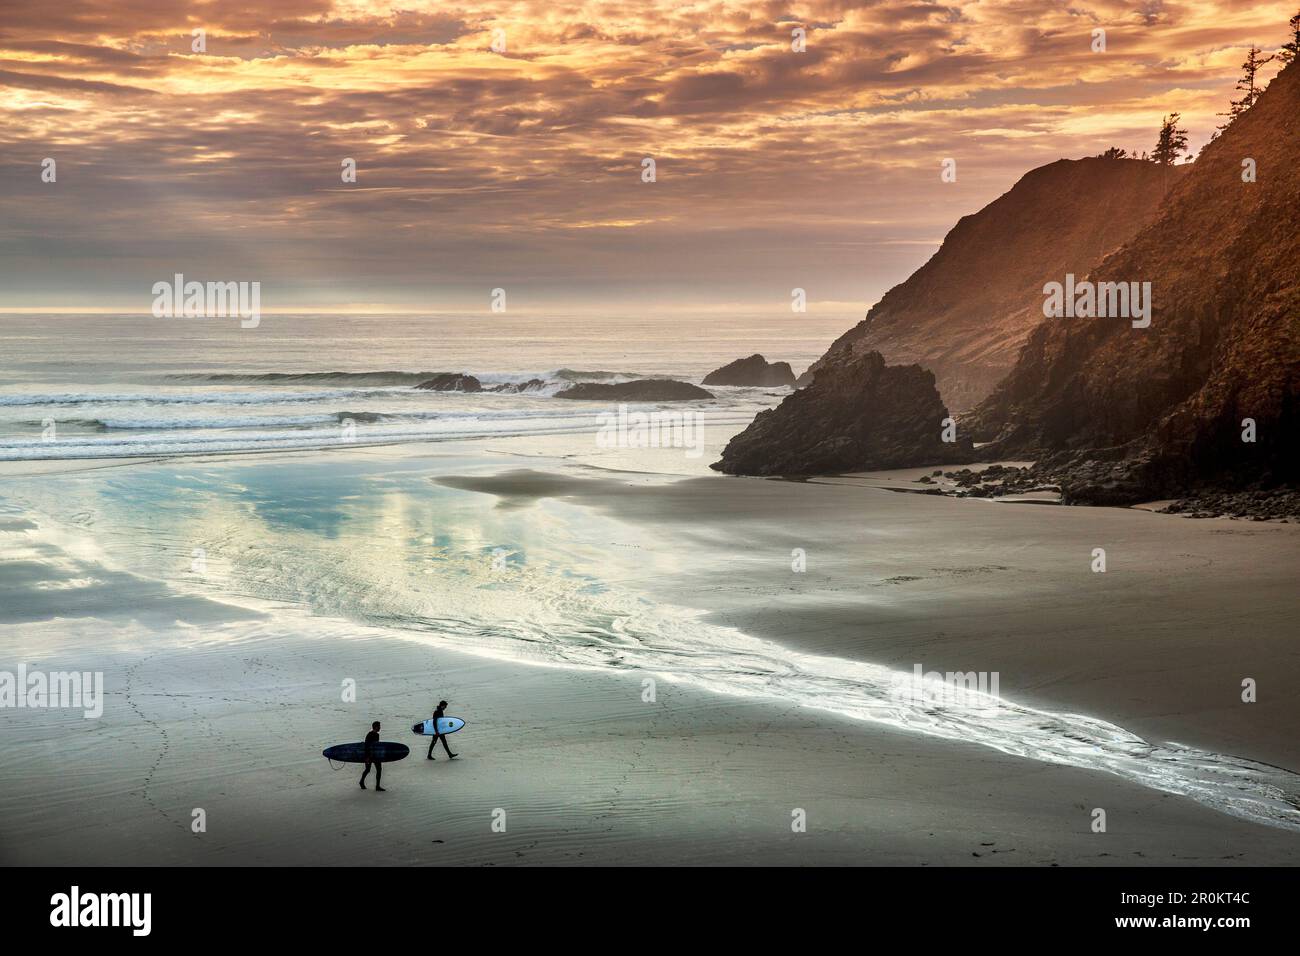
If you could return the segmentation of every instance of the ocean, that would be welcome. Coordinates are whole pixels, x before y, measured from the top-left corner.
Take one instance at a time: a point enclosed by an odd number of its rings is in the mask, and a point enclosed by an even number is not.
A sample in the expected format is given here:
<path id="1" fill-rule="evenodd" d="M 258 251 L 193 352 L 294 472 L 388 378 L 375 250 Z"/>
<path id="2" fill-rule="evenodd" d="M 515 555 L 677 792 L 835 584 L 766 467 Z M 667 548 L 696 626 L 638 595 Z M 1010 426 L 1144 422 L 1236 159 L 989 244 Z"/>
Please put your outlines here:
<path id="1" fill-rule="evenodd" d="M 267 315 L 255 329 L 242 329 L 237 319 L 158 319 L 151 316 L 14 314 L 0 316 L 0 460 L 88 459 L 290 450 L 473 437 L 561 434 L 594 430 L 600 403 L 555 401 L 554 393 L 579 382 L 620 382 L 642 377 L 670 377 L 698 383 L 710 370 L 758 351 L 773 361 L 789 361 L 797 375 L 857 316 L 772 314 L 722 318 L 689 314 L 646 318 L 561 315 Z M 715 424 L 740 424 L 781 399 L 786 390 L 723 388 L 712 403 L 672 403 Z M 480 379 L 486 391 L 472 394 L 419 391 L 413 387 L 440 372 L 464 372 Z"/>

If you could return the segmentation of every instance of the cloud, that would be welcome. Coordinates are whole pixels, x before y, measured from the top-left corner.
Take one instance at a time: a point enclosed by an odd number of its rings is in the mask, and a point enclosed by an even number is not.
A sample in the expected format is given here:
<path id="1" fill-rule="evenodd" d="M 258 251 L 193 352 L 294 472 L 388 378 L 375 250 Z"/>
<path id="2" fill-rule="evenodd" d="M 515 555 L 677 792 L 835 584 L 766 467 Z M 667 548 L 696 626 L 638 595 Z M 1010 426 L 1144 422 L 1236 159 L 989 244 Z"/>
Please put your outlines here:
<path id="1" fill-rule="evenodd" d="M 1290 3 L 1104 2 L 1068 7 L 1052 0 L 967 2 L 628 2 L 284 0 L 275 3 L 75 0 L 54 5 L 10 7 L 0 33 L 0 198 L 8 212 L 0 223 L 0 306 L 143 302 L 151 282 L 178 271 L 209 277 L 258 279 L 283 304 L 365 301 L 444 308 L 482 300 L 485 286 L 524 286 L 555 303 L 661 297 L 714 302 L 801 285 L 814 297 L 867 303 L 925 259 L 933 240 L 1038 164 L 1116 146 L 1149 150 L 1162 112 L 1181 111 L 1197 148 L 1219 123 L 1247 43 L 1280 44 Z M 958 183 L 940 183 L 939 162 L 958 158 Z M 45 156 L 58 162 L 58 183 L 40 181 Z M 794 26 L 807 28 L 807 52 L 790 49 Z M 644 157 L 657 160 L 657 183 L 641 182 Z M 344 158 L 357 161 L 357 184 L 339 179 Z M 1107 52 L 1092 52 L 1092 29 L 1106 29 Z M 194 52 L 192 30 L 206 30 L 206 50 Z"/>

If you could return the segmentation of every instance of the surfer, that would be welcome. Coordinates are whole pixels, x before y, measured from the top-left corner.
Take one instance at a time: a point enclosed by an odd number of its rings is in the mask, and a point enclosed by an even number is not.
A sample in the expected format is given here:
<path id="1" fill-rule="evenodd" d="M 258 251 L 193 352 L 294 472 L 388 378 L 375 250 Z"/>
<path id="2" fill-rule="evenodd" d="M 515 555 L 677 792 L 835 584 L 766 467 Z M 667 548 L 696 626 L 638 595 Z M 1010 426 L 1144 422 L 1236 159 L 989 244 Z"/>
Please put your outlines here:
<path id="1" fill-rule="evenodd" d="M 365 767 L 360 780 L 360 788 L 366 789 L 365 781 L 373 763 L 376 773 L 375 790 L 379 792 L 387 792 L 381 785 L 382 763 L 374 758 L 374 747 L 379 741 L 380 722 L 375 720 L 372 724 L 372 730 L 365 736 L 364 747 Z"/>
<path id="2" fill-rule="evenodd" d="M 449 758 L 453 758 L 458 755 L 451 752 L 447 742 L 446 735 L 436 732 L 439 726 L 438 721 L 443 719 L 447 704 L 447 700 L 440 701 L 433 713 L 433 727 L 436 733 L 431 740 L 427 756 L 427 759 L 436 759 L 433 755 L 433 748 L 440 739 Z"/>

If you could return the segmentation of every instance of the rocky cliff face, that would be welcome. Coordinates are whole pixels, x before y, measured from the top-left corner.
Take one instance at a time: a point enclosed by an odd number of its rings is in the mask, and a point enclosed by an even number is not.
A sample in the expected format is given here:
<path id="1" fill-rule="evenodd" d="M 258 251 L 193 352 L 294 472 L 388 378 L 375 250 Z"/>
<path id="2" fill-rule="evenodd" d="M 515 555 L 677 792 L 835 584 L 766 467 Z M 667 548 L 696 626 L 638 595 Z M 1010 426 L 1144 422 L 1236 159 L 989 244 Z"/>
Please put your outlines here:
<path id="1" fill-rule="evenodd" d="M 974 215 L 961 218 L 933 257 L 906 281 L 890 290 L 859 324 L 835 341 L 826 356 L 847 348 L 857 352 L 878 351 L 892 364 L 917 363 L 933 371 L 943 400 L 956 411 L 967 410 L 986 397 L 1014 363 L 1030 332 L 1042 322 L 1042 285 L 1069 272 L 1081 275 L 1153 220 L 1166 192 L 1184 170 L 1163 171 L 1151 163 L 1136 160 L 1092 158 L 1060 161 L 1029 171 L 1012 189 Z"/>
<path id="2" fill-rule="evenodd" d="M 761 354 L 755 354 L 745 358 L 736 360 L 708 374 L 703 380 L 703 385 L 765 387 L 789 386 L 795 384 L 795 377 L 789 364 L 785 362 L 768 363 Z"/>
<path id="3" fill-rule="evenodd" d="M 750 426 L 727 444 L 720 461 L 710 466 L 716 470 L 735 475 L 792 476 L 904 467 L 971 460 L 970 442 L 949 443 L 942 441 L 943 421 L 949 415 L 935 387 L 933 374 L 917 366 L 886 366 L 881 354 L 844 352 L 823 364 L 813 383 L 787 397 L 778 407 L 761 412 Z"/>
<path id="4" fill-rule="evenodd" d="M 999 438 L 989 454 L 1038 456 L 1062 475 L 1067 500 L 1113 504 L 1179 494 L 1202 486 L 1245 487 L 1297 481 L 1297 409 L 1300 405 L 1300 140 L 1295 129 L 1300 110 L 1300 68 L 1293 64 L 1278 76 L 1256 104 L 1205 150 L 1172 189 L 1159 218 L 1092 270 L 1092 281 L 1150 281 L 1154 306 L 1150 328 L 1135 328 L 1124 318 L 1050 319 L 1035 330 L 1006 381 L 962 424 L 979 438 Z M 1243 441 L 1246 418 L 1254 422 L 1255 442 Z M 1243 171 L 1253 163 L 1258 181 L 1243 182 Z"/>

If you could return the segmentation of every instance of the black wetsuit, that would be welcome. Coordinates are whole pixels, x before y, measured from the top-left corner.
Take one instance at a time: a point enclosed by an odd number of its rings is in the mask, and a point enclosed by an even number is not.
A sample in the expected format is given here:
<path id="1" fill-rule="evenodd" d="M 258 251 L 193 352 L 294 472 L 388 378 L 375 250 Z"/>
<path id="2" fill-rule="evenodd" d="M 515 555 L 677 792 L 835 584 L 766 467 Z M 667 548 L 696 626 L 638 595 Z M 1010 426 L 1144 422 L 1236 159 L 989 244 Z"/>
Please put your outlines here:
<path id="1" fill-rule="evenodd" d="M 428 759 L 433 759 L 433 750 L 437 742 L 441 740 L 445 750 L 449 757 L 457 756 L 450 751 L 447 741 L 446 735 L 435 733 L 429 746 L 428 755 Z M 444 717 L 444 707 L 439 707 L 433 712 L 434 728 L 436 732 L 438 726 L 437 721 Z"/>
<path id="2" fill-rule="evenodd" d="M 359 784 L 364 788 L 366 778 L 370 771 L 373 764 L 376 773 L 375 788 L 380 790 L 382 770 L 382 763 L 376 760 L 372 760 L 374 745 L 378 743 L 380 734 L 373 730 L 365 736 L 365 767 Z"/>

